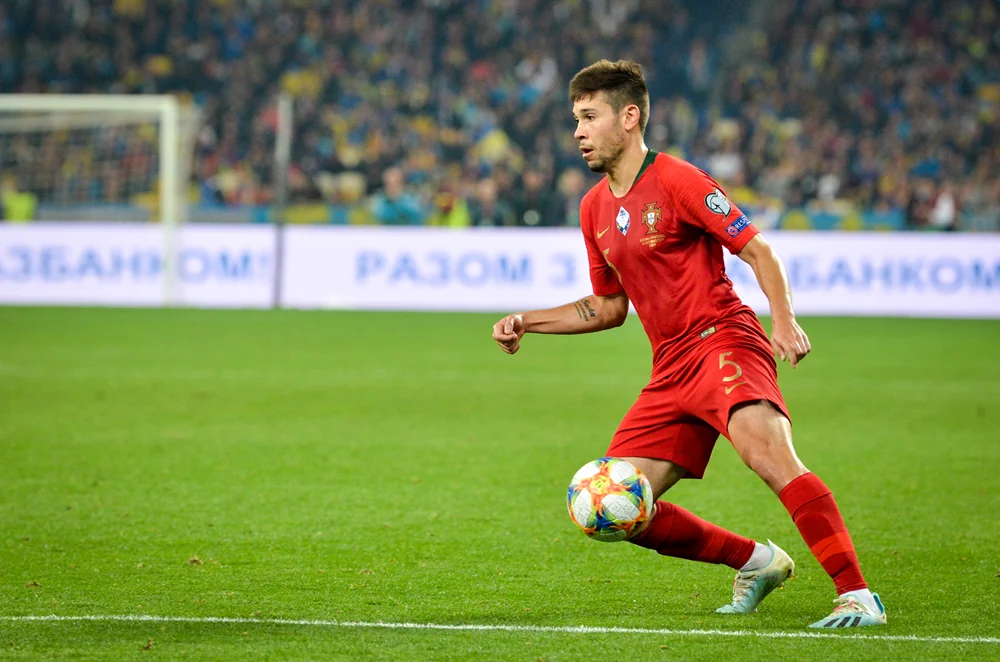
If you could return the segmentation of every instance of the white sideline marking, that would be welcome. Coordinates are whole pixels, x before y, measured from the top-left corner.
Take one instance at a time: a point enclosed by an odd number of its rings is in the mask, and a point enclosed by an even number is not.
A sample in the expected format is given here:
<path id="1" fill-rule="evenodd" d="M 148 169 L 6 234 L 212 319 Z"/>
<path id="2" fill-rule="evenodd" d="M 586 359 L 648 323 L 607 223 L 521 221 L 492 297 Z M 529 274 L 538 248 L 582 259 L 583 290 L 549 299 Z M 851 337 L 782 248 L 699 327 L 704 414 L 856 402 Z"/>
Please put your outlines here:
<path id="1" fill-rule="evenodd" d="M 753 637 L 777 639 L 838 639 L 872 641 L 972 644 L 1000 644 L 1000 637 L 929 637 L 913 635 L 884 635 L 838 634 L 826 632 L 776 632 L 740 630 L 698 629 L 686 630 L 584 626 L 546 626 L 487 624 L 455 624 L 371 622 L 323 620 L 247 618 L 227 617 L 184 617 L 145 615 L 94 615 L 72 616 L 46 615 L 29 615 L 25 616 L 0 616 L 0 621 L 15 622 L 62 622 L 83 621 L 106 622 L 146 622 L 163 623 L 170 622 L 200 624 L 244 624 L 355 628 L 374 628 L 416 630 L 479 631 L 585 634 L 637 634 L 671 636 L 698 636 Z"/>

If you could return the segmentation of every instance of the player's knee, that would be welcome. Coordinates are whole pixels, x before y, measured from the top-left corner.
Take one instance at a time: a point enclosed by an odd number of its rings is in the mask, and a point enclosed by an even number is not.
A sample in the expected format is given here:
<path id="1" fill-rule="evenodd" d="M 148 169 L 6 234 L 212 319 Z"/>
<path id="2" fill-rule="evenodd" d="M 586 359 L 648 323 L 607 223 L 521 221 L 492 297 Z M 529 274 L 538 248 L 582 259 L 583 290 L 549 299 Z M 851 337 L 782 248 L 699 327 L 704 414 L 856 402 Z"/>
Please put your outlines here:
<path id="1" fill-rule="evenodd" d="M 764 439 L 759 443 L 752 444 L 742 449 L 740 455 L 745 464 L 759 476 L 773 491 L 778 492 L 792 480 L 808 471 L 799 460 L 789 445 L 775 443 L 771 440 Z"/>
<path id="2" fill-rule="evenodd" d="M 744 463 L 751 469 L 756 470 L 774 463 L 778 458 L 780 452 L 774 443 L 765 436 L 756 436 L 741 444 L 739 450 L 739 454 Z"/>
<path id="3" fill-rule="evenodd" d="M 678 482 L 688 473 L 687 469 L 671 461 L 657 459 L 636 457 L 624 457 L 623 459 L 635 466 L 648 480 L 651 486 L 654 497 L 658 498 Z"/>

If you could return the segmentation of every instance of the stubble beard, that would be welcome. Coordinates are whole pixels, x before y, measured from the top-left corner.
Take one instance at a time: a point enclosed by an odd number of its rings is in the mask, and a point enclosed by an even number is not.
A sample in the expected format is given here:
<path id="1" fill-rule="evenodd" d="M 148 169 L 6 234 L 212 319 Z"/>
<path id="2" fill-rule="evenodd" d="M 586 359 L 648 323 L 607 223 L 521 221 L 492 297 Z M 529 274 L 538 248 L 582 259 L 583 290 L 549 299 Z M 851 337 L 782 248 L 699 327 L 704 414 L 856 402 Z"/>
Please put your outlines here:
<path id="1" fill-rule="evenodd" d="M 605 174 L 611 171 L 618 163 L 625 148 L 625 137 L 624 132 L 616 132 L 616 140 L 608 148 L 608 156 L 596 159 L 588 163 L 588 167 L 592 172 Z"/>

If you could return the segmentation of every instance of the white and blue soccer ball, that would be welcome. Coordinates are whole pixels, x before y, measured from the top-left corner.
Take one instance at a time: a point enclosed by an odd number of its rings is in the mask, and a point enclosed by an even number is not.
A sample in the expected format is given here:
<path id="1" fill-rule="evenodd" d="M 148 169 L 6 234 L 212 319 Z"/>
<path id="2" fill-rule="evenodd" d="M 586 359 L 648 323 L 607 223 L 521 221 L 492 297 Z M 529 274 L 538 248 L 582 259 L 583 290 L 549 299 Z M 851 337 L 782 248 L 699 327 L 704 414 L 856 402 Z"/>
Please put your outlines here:
<path id="1" fill-rule="evenodd" d="M 615 458 L 604 457 L 587 463 L 573 476 L 568 491 L 568 510 L 573 521 L 588 536 L 598 541 L 611 542 L 625 540 L 641 531 L 652 517 L 655 499 L 648 479 L 630 462 Z"/>

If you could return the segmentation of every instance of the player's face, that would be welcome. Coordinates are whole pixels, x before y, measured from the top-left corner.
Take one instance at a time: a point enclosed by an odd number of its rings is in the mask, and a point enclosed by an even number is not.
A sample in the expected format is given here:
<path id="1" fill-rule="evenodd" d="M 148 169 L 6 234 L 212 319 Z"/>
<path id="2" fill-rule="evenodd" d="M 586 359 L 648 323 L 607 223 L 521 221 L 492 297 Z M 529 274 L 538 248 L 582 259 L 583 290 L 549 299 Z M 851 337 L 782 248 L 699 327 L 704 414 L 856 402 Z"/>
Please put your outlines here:
<path id="1" fill-rule="evenodd" d="M 603 92 L 590 97 L 584 97 L 574 103 L 573 111 L 577 126 L 574 135 L 578 142 L 584 159 L 592 172 L 608 173 L 618 161 L 625 148 L 626 134 L 623 124 L 622 113 L 615 113 L 610 104 L 606 101 Z"/>

